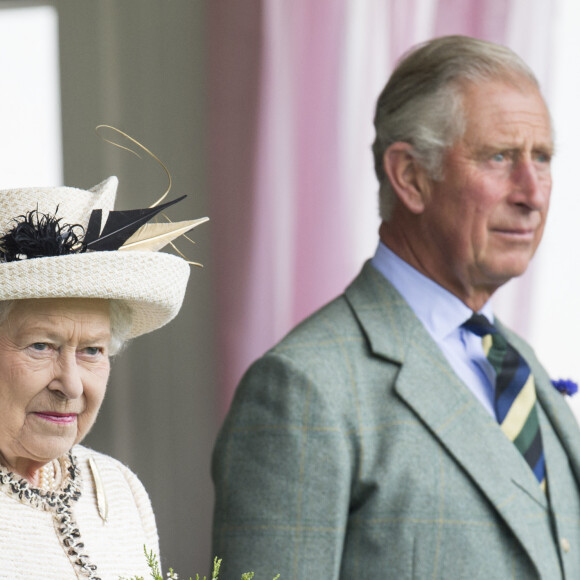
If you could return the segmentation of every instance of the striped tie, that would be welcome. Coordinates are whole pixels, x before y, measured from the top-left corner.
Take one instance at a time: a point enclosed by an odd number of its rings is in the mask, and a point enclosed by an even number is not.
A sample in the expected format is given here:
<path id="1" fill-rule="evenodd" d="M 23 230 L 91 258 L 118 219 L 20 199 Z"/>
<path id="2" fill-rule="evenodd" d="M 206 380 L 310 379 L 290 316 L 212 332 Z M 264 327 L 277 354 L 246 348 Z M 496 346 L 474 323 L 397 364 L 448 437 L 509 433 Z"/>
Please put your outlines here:
<path id="1" fill-rule="evenodd" d="M 498 423 L 503 431 L 519 450 L 534 473 L 541 486 L 545 491 L 545 465 L 543 448 L 536 404 L 536 394 L 533 376 L 528 365 L 516 349 L 511 346 L 500 332 L 483 315 L 475 314 L 462 326 L 468 330 L 481 337 L 484 351 L 496 374 L 494 407 Z"/>

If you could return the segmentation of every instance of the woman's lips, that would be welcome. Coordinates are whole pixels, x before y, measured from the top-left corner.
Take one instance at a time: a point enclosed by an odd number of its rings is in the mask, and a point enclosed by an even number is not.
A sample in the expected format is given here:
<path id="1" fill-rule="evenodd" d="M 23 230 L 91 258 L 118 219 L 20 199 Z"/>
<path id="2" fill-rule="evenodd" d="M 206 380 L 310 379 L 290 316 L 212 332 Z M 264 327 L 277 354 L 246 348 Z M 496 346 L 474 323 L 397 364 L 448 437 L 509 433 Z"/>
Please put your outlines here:
<path id="1" fill-rule="evenodd" d="M 77 413 L 67 413 L 45 412 L 35 412 L 34 415 L 41 419 L 54 423 L 62 425 L 67 425 L 71 424 L 75 422 L 77 418 Z"/>

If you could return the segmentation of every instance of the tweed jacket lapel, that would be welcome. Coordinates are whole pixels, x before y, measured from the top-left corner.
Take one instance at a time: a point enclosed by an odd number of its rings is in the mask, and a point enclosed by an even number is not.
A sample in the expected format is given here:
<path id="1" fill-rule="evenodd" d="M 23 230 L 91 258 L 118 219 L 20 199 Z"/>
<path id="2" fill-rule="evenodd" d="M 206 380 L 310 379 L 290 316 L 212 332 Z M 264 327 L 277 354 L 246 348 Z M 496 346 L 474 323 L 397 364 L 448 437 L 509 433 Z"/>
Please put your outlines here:
<path id="1" fill-rule="evenodd" d="M 373 355 L 402 365 L 394 389 L 402 400 L 420 417 L 431 433 L 460 465 L 488 499 L 533 559 L 533 549 L 525 519 L 521 517 L 521 505 L 531 499 L 547 509 L 547 501 L 530 469 L 515 447 L 503 434 L 497 424 L 453 371 L 440 350 L 406 303 L 392 285 L 367 262 L 359 276 L 347 290 L 346 295 L 368 340 Z M 574 455 L 578 447 L 574 443 Z"/>

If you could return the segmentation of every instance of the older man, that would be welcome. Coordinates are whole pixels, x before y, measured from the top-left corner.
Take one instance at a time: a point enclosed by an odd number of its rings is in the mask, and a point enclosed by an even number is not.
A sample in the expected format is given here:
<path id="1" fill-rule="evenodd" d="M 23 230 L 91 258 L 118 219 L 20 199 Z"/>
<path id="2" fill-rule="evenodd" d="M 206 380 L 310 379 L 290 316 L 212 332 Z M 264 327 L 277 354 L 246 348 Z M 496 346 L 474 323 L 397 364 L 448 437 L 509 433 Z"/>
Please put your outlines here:
<path id="1" fill-rule="evenodd" d="M 497 288 L 525 270 L 542 237 L 550 200 L 553 141 L 549 114 L 532 72 L 515 54 L 503 47 L 465 37 L 441 37 L 416 48 L 399 64 L 377 102 L 374 154 L 380 189 L 382 223 L 377 253 L 343 294 L 300 325 L 249 369 L 240 385 L 215 449 L 213 470 L 216 489 L 214 552 L 224 558 L 226 579 L 251 568 L 262 578 L 279 571 L 284 580 L 325 579 L 575 579 L 580 578 L 580 431 L 561 394 L 557 392 L 529 346 L 494 319 L 489 299 Z"/>

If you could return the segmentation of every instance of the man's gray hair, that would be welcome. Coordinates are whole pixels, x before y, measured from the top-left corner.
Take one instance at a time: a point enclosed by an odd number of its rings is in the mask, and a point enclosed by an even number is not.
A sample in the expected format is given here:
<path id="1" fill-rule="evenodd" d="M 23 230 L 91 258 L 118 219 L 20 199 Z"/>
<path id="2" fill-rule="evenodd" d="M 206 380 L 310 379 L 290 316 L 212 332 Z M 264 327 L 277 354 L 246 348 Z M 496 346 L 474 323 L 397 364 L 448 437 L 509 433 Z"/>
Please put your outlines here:
<path id="1" fill-rule="evenodd" d="M 387 147 L 396 142 L 406 142 L 413 146 L 413 154 L 433 180 L 442 179 L 442 164 L 444 151 L 463 135 L 465 128 L 465 120 L 462 105 L 462 91 L 465 83 L 499 80 L 514 84 L 526 80 L 539 90 L 539 84 L 533 72 L 523 60 L 507 47 L 468 37 L 455 35 L 438 38 L 419 45 L 406 54 L 395 69 L 378 99 L 374 122 L 377 136 L 372 147 L 376 174 L 380 184 L 379 195 L 381 219 L 389 221 L 395 197 L 395 193 L 383 166 L 383 157 Z"/>
<path id="2" fill-rule="evenodd" d="M 111 338 L 109 346 L 109 354 L 112 356 L 119 353 L 127 342 L 132 324 L 132 317 L 130 308 L 125 302 L 117 300 L 108 300 L 110 311 L 110 316 Z M 7 300 L 5 301 L 0 301 L 0 326 L 5 322 L 10 312 L 16 301 L 14 300 Z"/>

